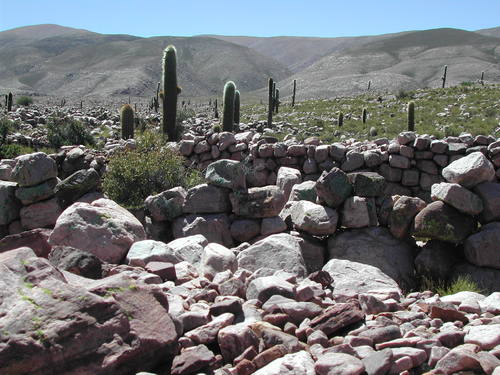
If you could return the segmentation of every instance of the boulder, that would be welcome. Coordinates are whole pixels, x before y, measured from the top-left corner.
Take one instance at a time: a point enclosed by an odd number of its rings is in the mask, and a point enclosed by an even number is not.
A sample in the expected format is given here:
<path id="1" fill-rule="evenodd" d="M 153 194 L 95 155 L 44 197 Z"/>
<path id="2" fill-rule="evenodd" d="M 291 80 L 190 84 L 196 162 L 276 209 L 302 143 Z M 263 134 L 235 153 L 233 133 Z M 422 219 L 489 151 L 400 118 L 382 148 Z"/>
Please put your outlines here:
<path id="1" fill-rule="evenodd" d="M 231 234 L 234 239 L 240 242 L 246 242 L 259 235 L 261 230 L 261 224 L 259 220 L 245 219 L 239 220 L 234 220 L 231 225 Z"/>
<path id="2" fill-rule="evenodd" d="M 342 353 L 328 353 L 319 357 L 314 367 L 317 375 L 357 375 L 361 374 L 365 372 L 365 367 L 360 359 L 348 354 Z"/>
<path id="3" fill-rule="evenodd" d="M 24 187 L 20 187 L 15 191 L 16 198 L 20 200 L 23 205 L 28 205 L 40 201 L 48 199 L 54 195 L 54 189 L 58 182 L 57 177 L 49 180 L 45 181 L 40 184 L 34 186 Z"/>
<path id="4" fill-rule="evenodd" d="M 184 188 L 180 187 L 175 187 L 159 194 L 147 197 L 145 201 L 145 208 L 153 220 L 158 221 L 170 221 L 183 214 L 183 209 L 182 211 L 187 194 Z"/>
<path id="5" fill-rule="evenodd" d="M 92 168 L 88 169 L 83 169 L 76 172 L 57 184 L 54 191 L 61 207 L 67 207 L 81 197 L 87 193 L 97 189 L 97 188 L 100 183 L 100 177 L 96 170 Z"/>
<path id="6" fill-rule="evenodd" d="M 88 252 L 70 247 L 66 246 L 55 246 L 51 251 L 47 259 L 58 269 L 67 271 L 86 278 L 94 279 L 98 279 L 102 278 L 102 262 L 94 255 Z"/>
<path id="7" fill-rule="evenodd" d="M 473 216 L 477 215 L 483 211 L 483 201 L 475 194 L 458 184 L 454 183 L 444 183 L 433 184 L 431 188 L 431 197 L 434 201 L 439 200 L 444 202 L 462 212 L 469 215 Z"/>
<path id="8" fill-rule="evenodd" d="M 200 234 L 179 238 L 168 243 L 169 248 L 173 250 L 175 255 L 183 260 L 188 262 L 194 266 L 198 266 L 200 262 L 204 247 L 209 243 L 206 237 Z"/>
<path id="9" fill-rule="evenodd" d="M 286 200 L 288 200 L 293 186 L 302 182 L 302 177 L 300 171 L 297 169 L 281 166 L 278 171 L 276 185 L 282 190 Z"/>
<path id="10" fill-rule="evenodd" d="M 481 227 L 480 231 L 470 236 L 466 239 L 464 249 L 465 256 L 469 262 L 477 266 L 495 268 L 500 270 L 500 253 L 499 249 L 500 239 L 500 222 L 492 222 Z"/>
<path id="11" fill-rule="evenodd" d="M 225 188 L 221 188 L 217 186 L 205 184 L 201 184 L 189 189 L 184 203 L 183 210 L 184 213 L 193 213 L 197 214 L 206 213 L 220 213 L 229 212 L 231 208 L 229 197 L 229 190 Z"/>
<path id="12" fill-rule="evenodd" d="M 463 242 L 476 228 L 476 222 L 471 216 L 465 215 L 454 208 L 441 201 L 437 201 L 428 205 L 417 214 L 414 220 L 413 231 L 413 236 L 418 237 L 436 239 L 457 244 Z"/>
<path id="13" fill-rule="evenodd" d="M 128 251 L 126 258 L 126 263 L 132 266 L 145 267 L 150 262 L 154 261 L 163 262 L 167 262 L 175 264 L 183 260 L 176 255 L 173 249 L 163 242 L 151 240 L 141 240 L 133 243 Z"/>
<path id="14" fill-rule="evenodd" d="M 256 299 L 262 303 L 264 303 L 271 297 L 277 295 L 289 298 L 293 298 L 295 294 L 293 284 L 290 283 L 277 276 L 265 276 L 263 277 L 259 277 L 251 281 L 248 285 L 246 292 L 246 296 L 247 300 L 252 299 Z"/>
<path id="15" fill-rule="evenodd" d="M 0 323 L 3 335 L 8 334 L 9 339 L 4 341 L 0 349 L 0 374 L 27 374 L 40 375 L 53 373 L 56 368 L 58 373 L 99 374 L 111 374 L 124 375 L 137 372 L 141 369 L 154 367 L 171 353 L 171 345 L 176 342 L 177 336 L 174 325 L 166 309 L 149 290 L 138 284 L 103 297 L 87 291 L 85 287 L 76 282 L 70 284 L 66 281 L 68 273 L 64 276 L 45 259 L 32 257 L 22 248 L 0 254 L 0 283 L 3 287 L 0 291 Z M 87 286 L 96 281 L 73 275 Z M 53 348 L 58 348 L 58 355 L 54 355 Z"/>
<path id="16" fill-rule="evenodd" d="M 113 263 L 120 263 L 124 258 L 133 243 L 145 239 L 146 235 L 142 224 L 129 212 L 111 200 L 102 198 L 90 203 L 75 203 L 66 209 L 58 218 L 48 242 L 53 246 L 61 245 L 69 246 L 92 253 L 103 261 Z"/>
<path id="17" fill-rule="evenodd" d="M 493 165 L 482 152 L 473 152 L 466 156 L 454 161 L 444 168 L 442 172 L 443 177 L 449 182 L 453 183 L 457 183 L 467 188 L 471 188 L 483 182 L 492 181 L 495 177 L 495 170 Z"/>
<path id="18" fill-rule="evenodd" d="M 12 171 L 11 178 L 21 186 L 32 186 L 37 185 L 47 180 L 57 177 L 57 166 L 55 160 L 50 157 L 46 154 L 42 152 L 23 155 L 16 158 L 17 162 L 16 165 Z"/>
<path id="19" fill-rule="evenodd" d="M 213 242 L 221 244 L 229 248 L 233 247 L 233 241 L 230 230 L 230 223 L 228 215 L 224 214 L 207 214 L 203 215 L 193 215 L 183 216 L 175 219 L 172 226 L 174 237 L 177 238 L 185 237 L 199 234 L 203 235 L 209 242 Z"/>
<path id="20" fill-rule="evenodd" d="M 492 268 L 484 267 L 479 267 L 466 262 L 462 263 L 456 264 L 453 268 L 452 274 L 449 276 L 450 280 L 454 280 L 460 276 L 470 278 L 484 293 L 491 292 L 500 292 L 500 270 Z"/>
<path id="21" fill-rule="evenodd" d="M 37 202 L 28 206 L 24 206 L 20 211 L 20 217 L 22 226 L 25 230 L 29 230 L 39 228 L 52 228 L 63 211 L 59 203 L 55 197 L 49 200 Z"/>
<path id="22" fill-rule="evenodd" d="M 7 225 L 19 218 L 21 206 L 15 195 L 17 184 L 13 182 L 0 181 L 0 225 Z"/>
<path id="23" fill-rule="evenodd" d="M 477 185 L 474 189 L 475 194 L 481 198 L 484 208 L 480 215 L 479 219 L 482 223 L 486 223 L 494 221 L 500 221 L 500 183 L 489 182 L 485 182 Z"/>
<path id="24" fill-rule="evenodd" d="M 171 369 L 169 373 L 172 375 L 179 375 L 194 374 L 209 370 L 210 366 L 214 364 L 216 360 L 214 353 L 204 345 L 198 345 L 193 347 L 187 348 L 175 357 L 172 363 Z"/>
<path id="25" fill-rule="evenodd" d="M 251 188 L 246 192 L 234 192 L 230 194 L 230 198 L 232 206 L 233 213 L 239 216 L 251 218 L 260 218 L 273 217 L 278 215 L 282 209 L 286 201 L 283 193 L 278 186 L 272 186 L 268 186 Z"/>
<path id="26" fill-rule="evenodd" d="M 375 202 L 373 198 L 369 198 L 354 196 L 346 199 L 344 202 L 341 212 L 341 226 L 349 228 L 360 228 L 370 226 L 377 226 L 377 218 Z"/>
<path id="27" fill-rule="evenodd" d="M 367 264 L 376 267 L 385 274 L 395 280 L 401 285 L 408 288 L 415 286 L 414 263 L 415 249 L 406 242 L 394 238 L 386 228 L 377 227 L 362 229 L 350 230 L 332 237 L 328 241 L 328 250 L 330 259 L 342 259 Z"/>
<path id="28" fill-rule="evenodd" d="M 22 247 L 29 247 L 35 252 L 36 256 L 47 258 L 51 250 L 51 247 L 48 242 L 52 230 L 48 229 L 39 228 L 28 231 L 25 231 L 20 233 L 7 236 L 0 240 L 0 253 Z"/>
<path id="29" fill-rule="evenodd" d="M 253 331 L 244 323 L 241 323 L 223 328 L 219 331 L 217 339 L 222 355 L 227 362 L 231 362 L 248 348 L 253 346 L 257 351 L 259 344 L 259 340 Z"/>
<path id="30" fill-rule="evenodd" d="M 347 174 L 338 168 L 333 168 L 329 171 L 324 171 L 316 183 L 316 192 L 319 199 L 323 201 L 329 206 L 333 208 L 337 208 L 352 194 L 353 190 L 351 183 L 349 181 Z"/>
<path id="31" fill-rule="evenodd" d="M 341 259 L 331 259 L 323 268 L 324 271 L 328 272 L 334 281 L 333 286 L 334 295 L 346 297 L 355 297 L 361 294 L 370 294 L 382 300 L 393 298 L 397 299 L 401 298 L 402 293 L 397 283 L 379 269 L 370 265 Z"/>
<path id="32" fill-rule="evenodd" d="M 422 199 L 415 197 L 402 196 L 395 201 L 392 210 L 390 214 L 388 223 L 391 233 L 394 237 L 402 239 L 408 236 L 415 216 L 423 209 L 426 207 L 426 203 Z"/>
<path id="33" fill-rule="evenodd" d="M 333 209 L 326 207 L 307 201 L 298 201 L 293 207 L 291 211 L 291 220 L 296 229 L 315 235 L 327 235 L 332 234 L 336 231 L 338 218 L 337 212 Z"/>
<path id="34" fill-rule="evenodd" d="M 276 270 L 282 270 L 293 274 L 299 277 L 305 277 L 307 272 L 299 241 L 296 237 L 284 233 L 272 235 L 261 240 L 242 251 L 237 255 L 238 267 L 246 269 L 253 272 L 262 267 L 267 267 Z"/>
<path id="35" fill-rule="evenodd" d="M 415 266 L 418 276 L 424 276 L 432 280 L 441 280 L 446 279 L 451 274 L 456 263 L 458 263 L 460 259 L 460 249 L 453 244 L 436 240 L 432 240 L 425 243 L 415 259 Z"/>
<path id="36" fill-rule="evenodd" d="M 223 272 L 228 270 L 234 273 L 237 269 L 238 265 L 234 253 L 226 247 L 216 243 L 210 243 L 204 248 L 201 259 L 200 266 L 203 275 L 209 279 L 213 279 L 217 273 Z"/>
<path id="37" fill-rule="evenodd" d="M 386 183 L 384 177 L 377 173 L 373 172 L 358 172 L 354 173 L 349 173 L 348 176 L 349 180 L 353 187 L 355 195 L 363 197 L 378 197 L 383 195 L 385 188 Z"/>
<path id="38" fill-rule="evenodd" d="M 306 181 L 301 183 L 293 185 L 289 197 L 288 201 L 295 201 L 306 200 L 315 203 L 317 199 L 316 188 L 316 182 L 312 181 Z"/>
<path id="39" fill-rule="evenodd" d="M 205 175 L 208 184 L 224 188 L 235 190 L 246 190 L 246 179 L 244 166 L 241 162 L 227 159 L 220 159 L 208 165 Z"/>
<path id="40" fill-rule="evenodd" d="M 315 375 L 314 361 L 310 354 L 306 351 L 300 351 L 295 353 L 287 354 L 280 358 L 274 360 L 265 366 L 253 373 L 255 375 Z"/>
<path id="41" fill-rule="evenodd" d="M 266 236 L 283 232 L 287 230 L 287 225 L 281 217 L 277 216 L 275 217 L 267 218 L 263 218 L 261 222 L 260 234 L 263 236 Z"/>

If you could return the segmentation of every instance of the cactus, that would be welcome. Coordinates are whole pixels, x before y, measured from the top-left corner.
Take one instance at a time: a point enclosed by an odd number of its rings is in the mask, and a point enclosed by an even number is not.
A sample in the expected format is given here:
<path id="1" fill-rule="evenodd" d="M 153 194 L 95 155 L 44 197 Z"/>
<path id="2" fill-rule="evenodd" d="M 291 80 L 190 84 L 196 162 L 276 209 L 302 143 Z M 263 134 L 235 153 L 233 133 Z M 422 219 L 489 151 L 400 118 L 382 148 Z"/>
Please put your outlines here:
<path id="1" fill-rule="evenodd" d="M 273 100 L 272 105 L 272 111 L 275 112 L 276 100 L 276 82 L 273 82 L 272 95 Z"/>
<path id="2" fill-rule="evenodd" d="M 371 87 L 371 80 L 369 80 L 367 88 L 367 91 L 369 91 Z"/>
<path id="3" fill-rule="evenodd" d="M 279 90 L 277 87 L 275 94 L 275 101 L 274 99 L 275 105 L 275 113 L 278 114 L 279 110 L 279 103 L 280 105 L 279 96 Z"/>
<path id="4" fill-rule="evenodd" d="M 218 104 L 217 97 L 214 102 L 214 118 L 218 119 L 219 118 L 218 109 Z"/>
<path id="5" fill-rule="evenodd" d="M 412 101 L 411 101 L 408 103 L 407 114 L 408 119 L 407 122 L 408 131 L 414 131 L 415 129 L 415 103 Z"/>
<path id="6" fill-rule="evenodd" d="M 362 120 L 363 124 L 366 124 L 367 118 L 367 109 L 365 108 L 363 108 L 362 113 Z"/>
<path id="7" fill-rule="evenodd" d="M 442 88 L 446 87 L 445 86 L 447 75 L 447 65 L 445 65 L 444 68 L 444 70 L 442 78 L 441 77 L 442 83 Z"/>
<path id="8" fill-rule="evenodd" d="M 343 126 L 344 116 L 342 112 L 340 112 L 338 116 L 338 126 L 341 127 Z"/>
<path id="9" fill-rule="evenodd" d="M 225 84 L 224 88 L 223 97 L 223 109 L 222 126 L 224 131 L 232 132 L 234 125 L 234 109 L 235 95 L 236 87 L 233 81 L 230 81 Z"/>
<path id="10" fill-rule="evenodd" d="M 482 71 L 481 74 L 480 82 L 482 86 L 483 85 L 484 87 L 484 71 Z"/>
<path id="11" fill-rule="evenodd" d="M 235 124 L 239 124 L 240 122 L 240 94 L 239 90 L 236 90 L 235 92 L 234 107 L 234 122 Z"/>
<path id="12" fill-rule="evenodd" d="M 268 85 L 268 115 L 267 126 L 270 127 L 272 126 L 272 119 L 274 103 L 273 89 L 274 83 L 272 78 L 269 78 Z"/>
<path id="13" fill-rule="evenodd" d="M 10 91 L 8 95 L 7 106 L 7 112 L 11 112 L 12 108 L 13 98 L 13 96 L 11 92 Z"/>
<path id="14" fill-rule="evenodd" d="M 120 117 L 122 136 L 123 139 L 130 139 L 134 137 L 134 111 L 130 104 L 126 104 L 121 107 L 120 113 Z"/>
<path id="15" fill-rule="evenodd" d="M 296 90 L 296 80 L 293 81 L 293 87 L 292 102 L 292 106 L 293 108 L 295 104 Z"/>
<path id="16" fill-rule="evenodd" d="M 163 57 L 163 73 L 162 77 L 163 95 L 162 101 L 163 107 L 163 124 L 162 122 L 163 133 L 167 134 L 169 141 L 176 141 L 177 139 L 176 123 L 177 107 L 177 100 L 181 90 L 177 83 L 177 78 L 176 67 L 177 63 L 176 54 L 176 50 L 174 46 L 170 45 L 164 50 Z"/>

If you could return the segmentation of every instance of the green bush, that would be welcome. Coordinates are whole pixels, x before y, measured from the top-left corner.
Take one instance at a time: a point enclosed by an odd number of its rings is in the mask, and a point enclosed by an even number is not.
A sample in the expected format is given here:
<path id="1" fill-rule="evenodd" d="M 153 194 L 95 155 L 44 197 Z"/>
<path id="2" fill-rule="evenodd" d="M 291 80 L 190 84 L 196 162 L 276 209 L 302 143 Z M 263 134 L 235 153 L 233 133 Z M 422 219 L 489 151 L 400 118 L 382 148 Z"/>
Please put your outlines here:
<path id="1" fill-rule="evenodd" d="M 7 136 L 12 129 L 13 128 L 13 124 L 10 120 L 5 117 L 1 117 L 3 118 L 0 118 L 0 144 L 4 144 L 6 140 Z"/>
<path id="2" fill-rule="evenodd" d="M 32 98 L 28 96 L 21 96 L 16 99 L 16 103 L 17 105 L 28 106 L 32 104 L 33 104 L 33 98 Z"/>
<path id="3" fill-rule="evenodd" d="M 112 155 L 109 161 L 102 185 L 104 191 L 111 199 L 128 208 L 135 208 L 143 206 L 145 198 L 151 195 L 156 194 L 174 187 L 181 186 L 188 188 L 204 182 L 199 171 L 185 167 L 183 158 L 173 150 L 165 146 L 166 142 L 159 134 L 147 131 L 137 137 L 137 147 L 133 150 L 124 150 Z"/>
<path id="4" fill-rule="evenodd" d="M 425 277 L 422 280 L 421 285 L 421 289 L 425 290 L 429 290 L 433 292 L 437 293 L 441 296 L 451 295 L 463 291 L 469 291 L 479 293 L 483 293 L 483 290 L 467 275 L 461 275 L 449 283 L 442 280 L 435 280 Z"/>
<path id="5" fill-rule="evenodd" d="M 48 135 L 47 133 L 48 140 L 52 147 L 56 148 L 56 149 L 64 145 L 81 145 L 79 144 L 94 146 L 96 142 L 90 133 L 81 122 L 71 119 L 65 119 L 53 118 L 48 121 L 47 125 Z"/>

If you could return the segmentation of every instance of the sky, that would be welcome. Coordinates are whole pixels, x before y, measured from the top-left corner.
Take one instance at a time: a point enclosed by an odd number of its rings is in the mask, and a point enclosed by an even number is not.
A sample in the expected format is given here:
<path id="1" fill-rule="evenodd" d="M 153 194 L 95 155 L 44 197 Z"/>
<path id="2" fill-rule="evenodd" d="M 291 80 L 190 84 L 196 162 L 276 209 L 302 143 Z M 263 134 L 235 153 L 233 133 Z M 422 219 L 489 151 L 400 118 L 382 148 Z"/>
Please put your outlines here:
<path id="1" fill-rule="evenodd" d="M 204 34 L 262 36 L 307 36 L 330 37 L 368 35 L 446 27 L 474 30 L 500 26 L 500 0 L 290 0 L 142 0 L 0 0 L 0 31 L 23 26 L 50 23 L 107 34 L 127 34 L 146 37 L 153 36 L 188 36 Z"/>

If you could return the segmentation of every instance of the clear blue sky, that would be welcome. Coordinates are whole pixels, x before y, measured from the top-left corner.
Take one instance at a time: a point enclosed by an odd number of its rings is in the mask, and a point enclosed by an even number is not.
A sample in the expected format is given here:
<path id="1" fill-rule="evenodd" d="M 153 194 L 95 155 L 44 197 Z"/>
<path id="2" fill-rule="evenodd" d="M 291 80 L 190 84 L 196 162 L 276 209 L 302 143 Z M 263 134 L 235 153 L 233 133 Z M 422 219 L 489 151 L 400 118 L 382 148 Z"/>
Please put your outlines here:
<path id="1" fill-rule="evenodd" d="M 371 35 L 384 33 L 445 27 L 451 27 L 472 30 L 500 26 L 500 0 L 337 0 L 174 0 L 120 0 L 0 0 L 0 31 L 27 25 L 51 23 L 109 34 L 128 34 L 140 36 L 170 35 L 185 36 L 204 34 L 270 36 L 292 35 L 334 37 L 341 36 Z"/>

